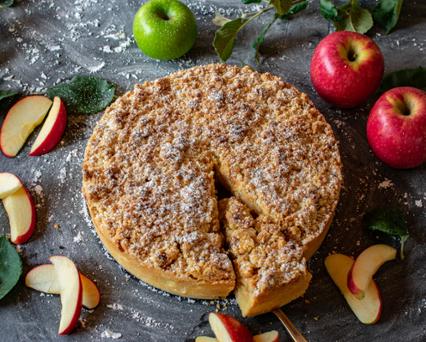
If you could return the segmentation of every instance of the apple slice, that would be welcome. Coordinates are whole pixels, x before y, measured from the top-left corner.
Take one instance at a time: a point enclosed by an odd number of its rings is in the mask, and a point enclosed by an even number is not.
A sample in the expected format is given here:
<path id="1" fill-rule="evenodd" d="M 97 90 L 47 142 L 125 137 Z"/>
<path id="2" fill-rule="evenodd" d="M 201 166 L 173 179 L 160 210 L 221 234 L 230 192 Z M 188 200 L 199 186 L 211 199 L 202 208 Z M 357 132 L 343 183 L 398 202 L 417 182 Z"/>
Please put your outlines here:
<path id="1" fill-rule="evenodd" d="M 278 331 L 274 330 L 272 330 L 267 332 L 254 336 L 253 341 L 256 342 L 279 342 L 279 335 Z"/>
<path id="2" fill-rule="evenodd" d="M 50 260 L 54 266 L 56 276 L 59 281 L 61 302 L 62 306 L 61 313 L 61 318 L 58 333 L 60 335 L 68 334 L 73 330 L 77 323 L 79 318 L 82 306 L 82 284 L 78 270 L 74 263 L 69 258 L 62 256 L 51 256 Z"/>
<path id="3" fill-rule="evenodd" d="M 253 339 L 254 342 L 279 342 L 279 333 L 275 330 L 274 330 L 254 336 Z M 200 336 L 195 339 L 195 342 L 219 342 L 216 338 L 204 336 Z"/>
<path id="4" fill-rule="evenodd" d="M 23 186 L 19 178 L 12 174 L 11 173 L 3 172 L 4 173 L 0 173 L 0 199 L 3 199 L 14 193 Z"/>
<path id="5" fill-rule="evenodd" d="M 348 287 L 353 294 L 358 298 L 363 298 L 365 291 L 372 280 L 373 276 L 382 265 L 386 262 L 396 258 L 396 249 L 390 246 L 382 244 L 377 244 L 365 249 L 357 258 L 354 263 L 352 268 L 349 273 L 347 283 L 348 281 Z"/>
<path id="6" fill-rule="evenodd" d="M 16 191 L 2 200 L 6 211 L 9 218 L 11 235 L 11 241 L 16 244 L 23 244 L 29 239 L 35 230 L 36 222 L 36 212 L 34 203 L 31 195 L 27 189 L 21 183 L 21 187 Z"/>
<path id="7" fill-rule="evenodd" d="M 219 313 L 209 313 L 209 322 L 212 329 L 218 341 L 219 342 L 252 342 L 253 340 L 252 334 L 250 332 L 244 325 L 234 318 L 228 315 L 223 314 Z"/>
<path id="8" fill-rule="evenodd" d="M 362 299 L 359 299 L 350 292 L 347 286 L 348 275 L 354 263 L 353 259 L 348 256 L 340 254 L 334 254 L 329 256 L 325 260 L 325 265 L 328 272 L 334 282 L 342 293 L 353 312 L 362 323 L 367 324 L 374 324 L 379 320 L 382 309 L 382 302 L 377 284 L 372 279 L 369 284 Z"/>
<path id="9" fill-rule="evenodd" d="M 63 134 L 66 127 L 67 117 L 66 109 L 64 104 L 62 100 L 58 97 L 54 97 L 53 104 L 41 129 L 35 141 L 31 147 L 30 156 L 37 156 L 42 155 L 51 151 L 59 142 Z"/>
<path id="10" fill-rule="evenodd" d="M 195 340 L 195 342 L 217 342 L 217 339 L 213 337 L 202 336 L 198 336 Z"/>
<path id="11" fill-rule="evenodd" d="M 48 98 L 44 96 L 37 96 L 26 96 L 14 104 L 7 114 L 2 125 L 0 136 L 0 147 L 5 156 L 10 157 L 15 157 L 23 146 L 28 137 L 37 126 L 41 124 L 53 102 Z"/>
<path id="12" fill-rule="evenodd" d="M 95 308 L 99 305 L 100 301 L 100 292 L 98 288 L 94 282 L 81 273 L 80 274 L 83 290 L 83 295 L 82 302 L 84 307 L 88 309 L 93 309 Z"/>
<path id="13" fill-rule="evenodd" d="M 56 276 L 54 265 L 50 264 L 43 264 L 35 267 L 28 272 L 25 278 L 25 285 L 28 287 L 41 292 L 52 294 L 60 294 L 60 283 Z M 98 306 L 100 299 L 100 293 L 95 283 L 81 273 L 80 274 L 83 294 L 82 295 L 82 305 L 88 309 L 93 309 Z"/>

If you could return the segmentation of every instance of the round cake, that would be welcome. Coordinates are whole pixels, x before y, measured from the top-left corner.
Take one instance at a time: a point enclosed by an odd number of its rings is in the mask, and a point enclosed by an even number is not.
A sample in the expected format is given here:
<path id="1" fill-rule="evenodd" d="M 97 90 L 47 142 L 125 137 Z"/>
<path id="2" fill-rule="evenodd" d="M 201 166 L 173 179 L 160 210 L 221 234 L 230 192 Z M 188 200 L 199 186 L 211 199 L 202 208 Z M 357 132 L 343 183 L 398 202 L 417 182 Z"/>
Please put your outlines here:
<path id="1" fill-rule="evenodd" d="M 255 315 L 278 307 L 303 294 L 311 278 L 305 262 L 319 247 L 329 228 L 339 197 L 342 180 L 339 150 L 332 129 L 307 96 L 270 73 L 259 73 L 248 67 L 241 68 L 224 64 L 211 64 L 180 71 L 160 79 L 139 84 L 112 104 L 99 121 L 87 145 L 83 166 L 83 191 L 90 214 L 99 237 L 112 256 L 133 275 L 158 288 L 174 294 L 196 298 L 223 298 L 234 290 L 244 315 Z M 218 200 L 217 183 L 227 189 L 230 198 Z"/>

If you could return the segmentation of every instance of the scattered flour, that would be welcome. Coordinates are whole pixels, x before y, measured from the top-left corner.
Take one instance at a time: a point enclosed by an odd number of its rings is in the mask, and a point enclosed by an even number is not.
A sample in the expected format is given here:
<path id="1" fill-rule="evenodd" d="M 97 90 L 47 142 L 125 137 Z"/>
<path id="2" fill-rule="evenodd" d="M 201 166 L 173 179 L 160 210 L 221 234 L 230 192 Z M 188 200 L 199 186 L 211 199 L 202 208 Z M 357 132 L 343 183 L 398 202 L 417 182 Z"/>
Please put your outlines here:
<path id="1" fill-rule="evenodd" d="M 83 239 L 82 232 L 79 231 L 77 235 L 73 238 L 73 242 L 78 243 L 80 243 Z"/>
<path id="2" fill-rule="evenodd" d="M 107 307 L 112 309 L 116 311 L 117 310 L 121 311 L 125 309 L 124 308 L 121 304 L 117 303 L 112 303 L 114 304 L 108 304 Z"/>
<path id="3" fill-rule="evenodd" d="M 122 336 L 122 334 L 118 332 L 114 332 L 109 329 L 106 329 L 103 333 L 102 331 L 101 338 L 103 338 L 120 339 Z"/>

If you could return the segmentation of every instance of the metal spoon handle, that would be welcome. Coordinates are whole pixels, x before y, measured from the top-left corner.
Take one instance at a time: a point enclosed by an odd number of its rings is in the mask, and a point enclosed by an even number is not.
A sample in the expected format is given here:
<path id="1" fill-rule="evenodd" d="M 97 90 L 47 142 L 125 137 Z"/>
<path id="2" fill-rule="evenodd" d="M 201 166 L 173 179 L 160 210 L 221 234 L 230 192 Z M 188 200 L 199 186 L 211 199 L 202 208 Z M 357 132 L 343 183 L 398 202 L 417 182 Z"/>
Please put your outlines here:
<path id="1" fill-rule="evenodd" d="M 298 342 L 308 342 L 293 324 L 284 312 L 280 309 L 275 309 L 277 310 L 273 310 L 273 312 L 282 323 L 289 334 L 293 340 L 293 341 Z"/>

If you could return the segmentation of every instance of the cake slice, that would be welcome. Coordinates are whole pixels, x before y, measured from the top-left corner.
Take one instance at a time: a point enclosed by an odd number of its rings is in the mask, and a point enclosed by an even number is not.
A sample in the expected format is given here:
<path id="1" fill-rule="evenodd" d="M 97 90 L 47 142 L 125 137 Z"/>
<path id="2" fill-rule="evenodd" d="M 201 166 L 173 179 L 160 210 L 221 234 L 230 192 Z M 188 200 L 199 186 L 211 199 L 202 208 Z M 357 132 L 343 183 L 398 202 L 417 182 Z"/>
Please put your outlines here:
<path id="1" fill-rule="evenodd" d="M 229 251 L 236 274 L 237 281 L 235 295 L 243 316 L 253 316 L 268 312 L 280 307 L 303 295 L 309 285 L 311 275 L 307 269 L 302 247 L 295 242 L 287 238 L 285 230 L 262 215 L 254 218 L 250 212 L 249 208 L 232 196 L 228 199 L 224 199 L 219 202 L 219 209 Z"/>

